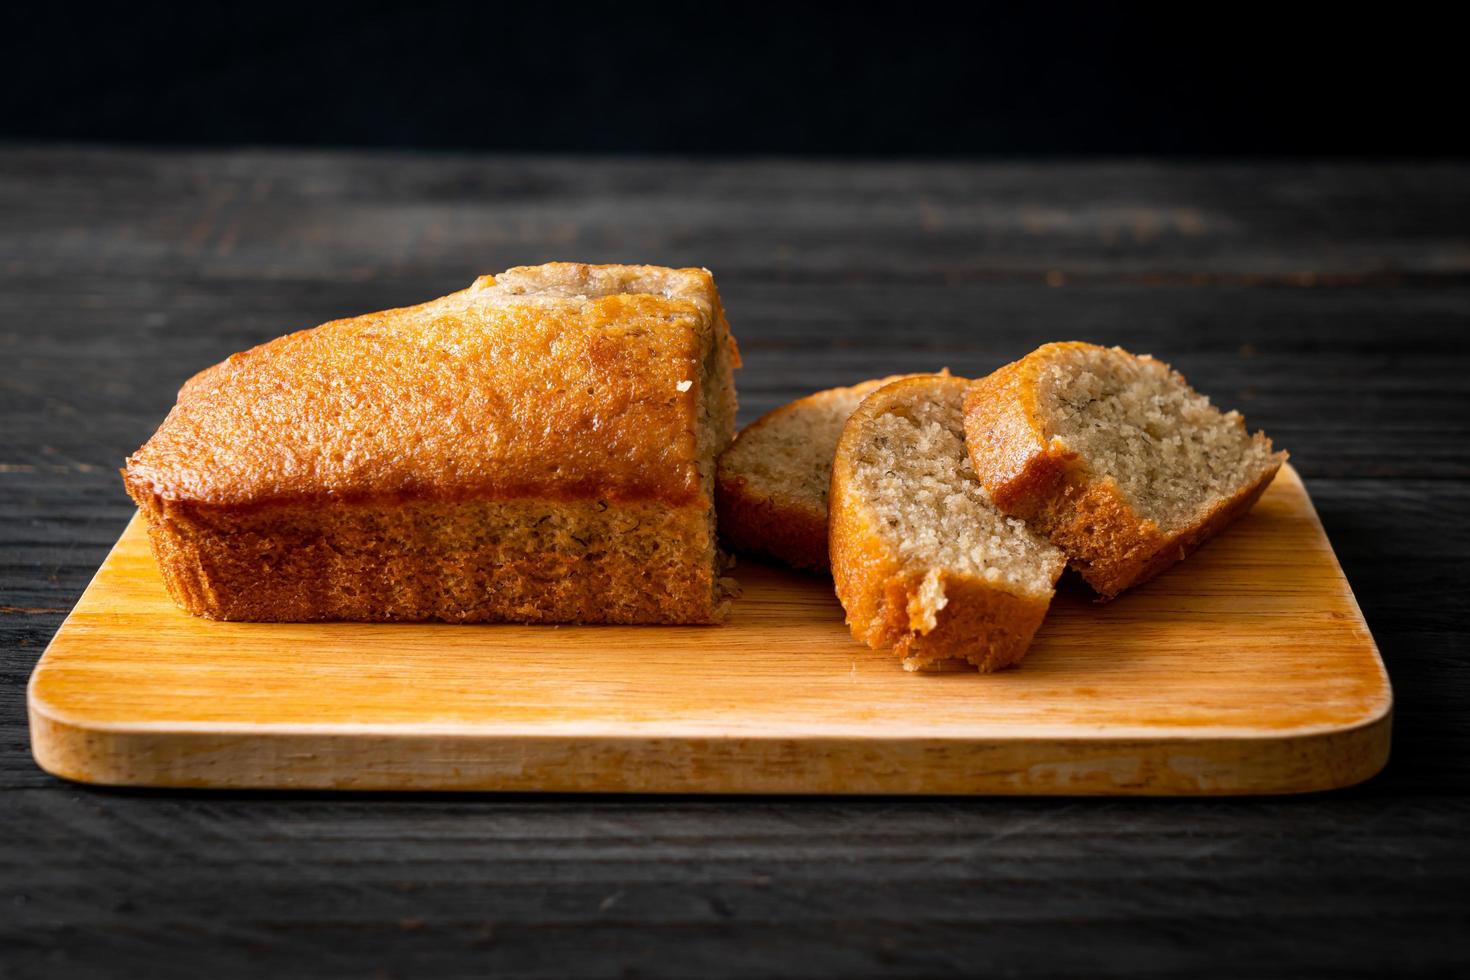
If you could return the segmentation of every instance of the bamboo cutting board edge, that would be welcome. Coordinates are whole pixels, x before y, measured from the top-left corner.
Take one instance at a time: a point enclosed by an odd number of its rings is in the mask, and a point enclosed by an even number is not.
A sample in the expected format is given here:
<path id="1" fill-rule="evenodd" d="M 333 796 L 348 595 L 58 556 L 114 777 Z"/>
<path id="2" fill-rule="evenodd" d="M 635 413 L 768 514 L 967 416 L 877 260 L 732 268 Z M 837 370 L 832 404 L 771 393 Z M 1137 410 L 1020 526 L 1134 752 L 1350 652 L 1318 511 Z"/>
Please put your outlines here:
<path id="1" fill-rule="evenodd" d="M 692 722 L 688 719 L 640 721 L 621 719 L 487 723 L 286 723 L 191 720 L 105 720 L 50 703 L 38 688 L 49 667 L 44 657 L 27 687 L 33 752 L 42 768 L 64 778 L 101 784 L 187 787 L 769 793 L 869 793 L 1202 795 L 1307 792 L 1346 786 L 1371 777 L 1387 762 L 1393 700 L 1384 667 L 1298 477 L 1288 467 L 1269 494 L 1300 492 L 1292 504 L 1319 538 L 1346 603 L 1332 616 L 1356 619 L 1360 667 L 1377 676 L 1353 712 L 1329 721 L 1261 727 L 1198 724 L 1168 733 L 1156 725 L 1035 725 L 979 732 L 974 724 L 934 725 L 927 720 L 874 731 L 861 724 Z M 131 524 L 77 606 L 88 606 L 94 589 L 108 588 L 114 558 L 138 529 Z M 73 624 L 76 609 L 53 641 L 53 648 Z M 898 674 L 893 684 L 927 682 Z M 712 638 L 735 627 L 711 627 Z"/>
<path id="2" fill-rule="evenodd" d="M 405 731 L 396 734 L 306 733 L 267 728 L 211 731 L 173 727 L 75 726 L 32 705 L 30 716 L 34 756 L 44 770 L 63 779 L 104 786 L 206 789 L 717 794 L 1194 796 L 1281 795 L 1318 792 L 1352 786 L 1378 774 L 1389 759 L 1392 708 L 1356 726 L 1307 734 L 1210 737 L 1099 738 L 891 739 L 881 746 L 882 764 L 876 765 L 873 739 L 749 737 L 676 740 L 682 752 L 671 752 L 667 739 L 522 735 L 487 740 L 467 732 Z M 820 767 L 788 765 L 797 757 L 823 759 Z M 189 766 L 156 766 L 152 762 L 193 758 Z"/>

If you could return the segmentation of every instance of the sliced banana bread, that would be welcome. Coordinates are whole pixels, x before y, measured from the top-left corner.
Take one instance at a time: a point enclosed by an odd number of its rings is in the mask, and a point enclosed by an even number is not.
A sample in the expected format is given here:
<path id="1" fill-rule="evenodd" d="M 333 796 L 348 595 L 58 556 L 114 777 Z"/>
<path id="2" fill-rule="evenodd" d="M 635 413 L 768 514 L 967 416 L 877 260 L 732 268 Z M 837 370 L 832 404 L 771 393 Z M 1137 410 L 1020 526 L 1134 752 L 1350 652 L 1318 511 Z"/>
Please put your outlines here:
<path id="1" fill-rule="evenodd" d="M 1043 619 L 1065 562 L 1062 553 L 1019 521 L 997 510 L 976 478 L 964 442 L 962 406 L 968 382 L 958 377 L 921 376 L 892 382 L 869 395 L 847 421 L 836 449 L 830 492 L 830 554 L 834 583 L 854 637 L 875 648 L 892 647 L 910 671 L 975 667 L 988 672 L 1020 660 Z"/>
<path id="2" fill-rule="evenodd" d="M 744 428 L 719 460 L 716 494 L 720 536 L 726 547 L 736 551 L 772 558 L 797 568 L 822 572 L 828 570 L 827 501 L 834 452 L 845 421 L 867 394 L 906 375 L 896 375 L 851 386 L 820 391 L 770 411 Z"/>
<path id="3" fill-rule="evenodd" d="M 1114 348 L 1071 342 L 1050 344 L 972 384 L 965 399 L 965 428 L 975 472 L 1002 511 L 1022 518 L 1066 552 L 1071 565 L 1102 595 L 1109 598 L 1160 573 L 1251 508 L 1286 458 L 1263 433 L 1249 434 L 1238 412 L 1222 413 L 1165 363 Z"/>

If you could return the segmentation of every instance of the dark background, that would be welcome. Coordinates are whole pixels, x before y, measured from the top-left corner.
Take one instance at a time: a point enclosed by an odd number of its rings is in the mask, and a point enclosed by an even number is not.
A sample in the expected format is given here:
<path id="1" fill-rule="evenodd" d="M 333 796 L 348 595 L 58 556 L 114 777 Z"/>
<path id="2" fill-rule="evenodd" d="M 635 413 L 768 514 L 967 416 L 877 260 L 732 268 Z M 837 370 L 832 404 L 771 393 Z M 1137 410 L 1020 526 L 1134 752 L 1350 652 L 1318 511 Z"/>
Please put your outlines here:
<path id="1" fill-rule="evenodd" d="M 647 4 L 263 3 L 241 4 L 121 5 L 102 15 L 72 3 L 22 6 L 0 15 L 0 140 L 210 145 L 280 145 L 635 153 L 733 153 L 835 156 L 1076 155 L 1433 157 L 1467 153 L 1463 36 L 1447 22 L 1451 7 L 1333 6 L 1314 11 L 1230 4 L 1143 6 L 1094 4 L 848 5 Z"/>

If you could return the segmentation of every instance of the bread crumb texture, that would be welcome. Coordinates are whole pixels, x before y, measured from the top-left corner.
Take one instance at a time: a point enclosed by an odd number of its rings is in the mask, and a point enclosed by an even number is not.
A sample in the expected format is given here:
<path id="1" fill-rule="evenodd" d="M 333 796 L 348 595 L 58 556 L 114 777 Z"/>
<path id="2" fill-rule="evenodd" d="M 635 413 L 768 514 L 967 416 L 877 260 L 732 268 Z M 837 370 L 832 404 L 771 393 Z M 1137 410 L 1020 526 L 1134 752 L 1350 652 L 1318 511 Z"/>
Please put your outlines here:
<path id="1" fill-rule="evenodd" d="M 999 589 L 1025 595 L 1049 595 L 1055 578 L 1050 567 L 1056 550 L 1027 528 L 1025 521 L 1001 514 L 977 479 L 965 447 L 961 411 L 962 387 L 952 385 L 938 391 L 935 397 L 896 406 L 873 419 L 852 447 L 854 486 L 872 510 L 877 530 L 907 565 L 975 577 Z"/>
<path id="2" fill-rule="evenodd" d="M 1238 411 L 1222 412 L 1167 365 L 1147 356 L 1133 356 L 1119 349 L 1076 344 L 1052 353 L 1038 377 L 1037 395 L 1048 438 L 1057 440 L 1097 477 L 1114 479 L 1123 497 L 1140 517 L 1156 522 L 1163 531 L 1176 531 L 1198 520 L 1214 501 L 1229 495 L 1280 463 L 1267 438 L 1249 433 Z"/>
<path id="3" fill-rule="evenodd" d="M 731 549 L 774 559 L 797 568 L 824 572 L 828 567 L 828 496 L 834 453 L 845 422 L 866 395 L 891 382 L 914 375 L 899 375 L 821 391 L 774 409 L 746 427 L 720 458 L 717 494 L 721 537 Z"/>
<path id="4" fill-rule="evenodd" d="M 834 580 L 854 637 L 876 648 L 892 647 L 911 671 L 951 670 L 961 665 L 988 671 L 1013 663 L 1022 657 L 1044 616 L 1065 561 L 1059 551 L 1020 520 L 1001 514 L 977 479 L 964 442 L 962 402 L 968 382 L 963 379 L 930 376 L 897 381 L 868 396 L 846 424 L 836 454 L 832 479 L 831 557 Z"/>
<path id="5" fill-rule="evenodd" d="M 1108 598 L 1155 576 L 1249 510 L 1286 459 L 1262 433 L 1249 434 L 1238 412 L 1222 413 L 1164 363 L 1118 349 L 1072 342 L 1049 344 L 971 384 L 965 400 L 966 442 L 978 476 L 1000 508 L 1024 520 L 1065 552 L 1069 562 L 1099 593 Z"/>

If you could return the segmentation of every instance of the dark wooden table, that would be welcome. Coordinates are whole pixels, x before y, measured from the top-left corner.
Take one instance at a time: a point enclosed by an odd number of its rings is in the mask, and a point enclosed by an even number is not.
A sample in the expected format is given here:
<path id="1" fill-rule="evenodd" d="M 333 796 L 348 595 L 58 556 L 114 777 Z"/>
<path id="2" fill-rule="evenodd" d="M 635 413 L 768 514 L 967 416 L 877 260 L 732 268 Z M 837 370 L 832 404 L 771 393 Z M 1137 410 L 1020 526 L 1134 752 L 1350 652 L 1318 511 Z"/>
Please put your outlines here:
<path id="1" fill-rule="evenodd" d="M 1053 974 L 1443 976 L 1470 968 L 1470 655 L 1465 617 L 1470 606 L 1470 167 L 1459 165 L 868 164 L 561 160 L 347 154 L 175 154 L 7 148 L 0 156 L 0 976 L 451 975 L 776 975 Z M 435 297 L 506 266 L 561 258 L 705 265 L 715 271 L 747 360 L 739 381 L 744 419 L 811 389 L 907 369 L 983 372 L 1047 339 L 1089 339 L 1162 355 L 1293 452 L 1388 664 L 1398 699 L 1393 760 L 1384 774 L 1356 790 L 1315 797 L 1241 800 L 867 799 L 265 795 L 102 791 L 64 783 L 39 772 L 29 757 L 23 694 L 29 670 L 132 512 L 115 470 L 160 421 L 185 377 L 237 349 L 331 318 Z"/>

